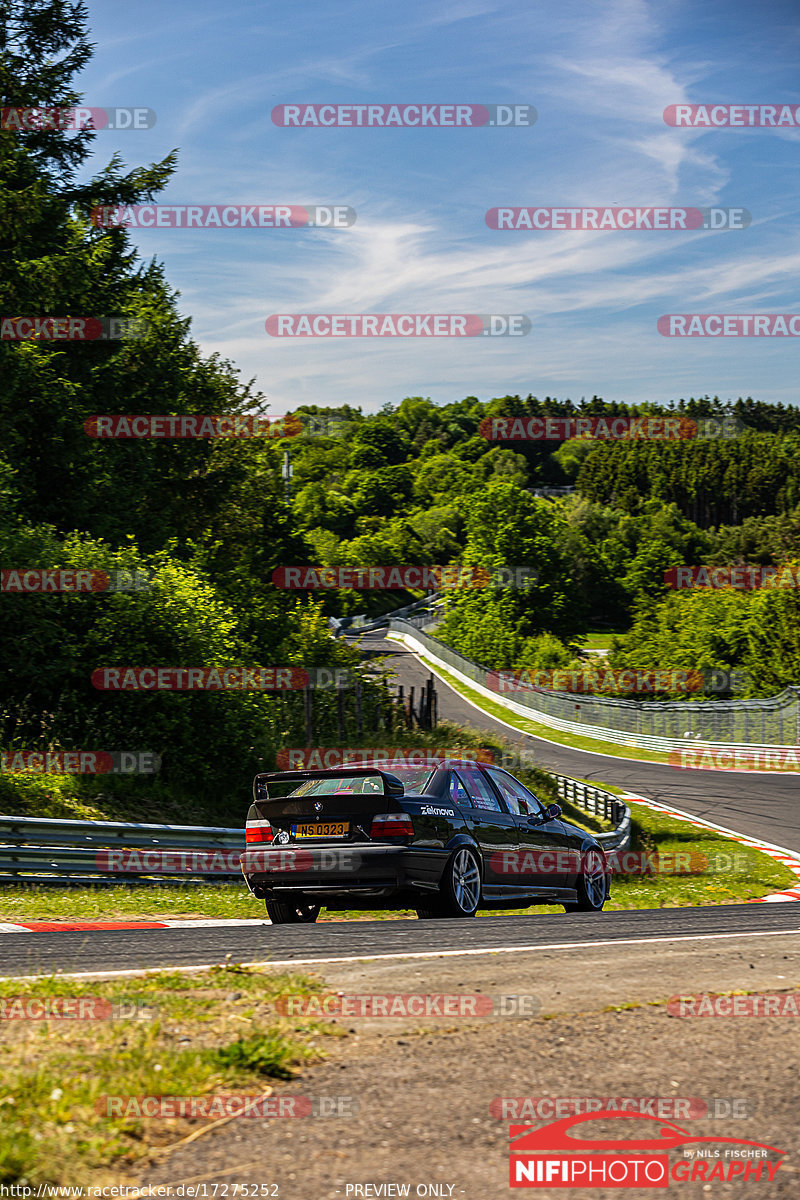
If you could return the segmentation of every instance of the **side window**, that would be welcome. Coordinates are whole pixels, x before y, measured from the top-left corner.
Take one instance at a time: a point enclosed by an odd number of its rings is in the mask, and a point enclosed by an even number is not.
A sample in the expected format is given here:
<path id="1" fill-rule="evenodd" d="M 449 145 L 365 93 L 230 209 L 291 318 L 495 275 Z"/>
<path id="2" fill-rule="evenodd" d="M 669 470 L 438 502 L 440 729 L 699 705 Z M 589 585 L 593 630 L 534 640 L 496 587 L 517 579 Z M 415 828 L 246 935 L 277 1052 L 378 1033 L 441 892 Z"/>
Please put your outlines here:
<path id="1" fill-rule="evenodd" d="M 462 768 L 462 774 L 472 807 L 482 809 L 490 809 L 496 811 L 502 811 L 501 805 L 488 783 L 482 776 L 478 770 L 471 768 Z"/>
<path id="2" fill-rule="evenodd" d="M 502 771 L 490 770 L 489 774 L 500 790 L 511 812 L 518 814 L 537 814 L 543 811 L 539 801 L 518 781 L 511 776 Z"/>
<path id="3" fill-rule="evenodd" d="M 449 795 L 451 802 L 457 805 L 463 805 L 468 807 L 472 804 L 468 793 L 462 781 L 456 771 L 451 771 L 450 788 Z"/>

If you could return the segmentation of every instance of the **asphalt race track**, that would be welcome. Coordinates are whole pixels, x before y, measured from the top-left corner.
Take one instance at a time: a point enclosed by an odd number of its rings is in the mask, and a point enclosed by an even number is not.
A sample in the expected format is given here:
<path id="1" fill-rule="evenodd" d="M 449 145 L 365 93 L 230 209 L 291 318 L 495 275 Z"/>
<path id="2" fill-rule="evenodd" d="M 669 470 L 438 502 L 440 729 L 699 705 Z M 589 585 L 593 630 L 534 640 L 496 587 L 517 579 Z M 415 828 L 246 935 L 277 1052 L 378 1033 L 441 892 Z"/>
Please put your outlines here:
<path id="1" fill-rule="evenodd" d="M 800 775 L 781 776 L 747 771 L 684 770 L 664 765 L 617 758 L 563 746 L 511 729 L 475 708 L 440 679 L 436 679 L 439 719 L 501 735 L 511 743 L 533 751 L 540 764 L 561 774 L 609 783 L 659 802 L 669 804 L 735 831 L 800 852 Z M 431 671 L 400 643 L 384 640 L 381 630 L 362 635 L 359 644 L 371 654 L 387 653 L 387 662 L 407 691 L 412 686 L 418 689 L 428 678 Z"/>
<path id="2" fill-rule="evenodd" d="M 291 926 L 233 926 L 209 928 L 8 934 L 0 934 L 0 975 L 7 977 L 36 974 L 137 971 L 161 967 L 201 967 L 229 961 L 239 963 L 304 963 L 357 958 L 418 955 L 434 959 L 440 955 L 596 946 L 608 942 L 674 942 L 680 938 L 705 939 L 765 936 L 800 932 L 800 905 L 790 904 L 730 906 L 627 911 L 592 914 L 566 914 L 556 907 L 550 915 L 479 917 L 471 920 L 338 922 Z"/>

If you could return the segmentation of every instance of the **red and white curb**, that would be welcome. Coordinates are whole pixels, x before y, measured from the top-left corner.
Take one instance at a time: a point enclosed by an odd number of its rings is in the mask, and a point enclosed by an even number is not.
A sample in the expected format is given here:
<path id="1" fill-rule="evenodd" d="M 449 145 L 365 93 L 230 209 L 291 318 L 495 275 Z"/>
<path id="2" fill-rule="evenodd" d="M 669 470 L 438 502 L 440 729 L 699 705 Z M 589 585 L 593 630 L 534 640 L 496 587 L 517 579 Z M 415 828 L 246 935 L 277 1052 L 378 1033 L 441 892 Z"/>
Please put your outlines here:
<path id="1" fill-rule="evenodd" d="M 104 922 L 78 921 L 74 922 L 62 921 L 33 921 L 22 923 L 0 923 L 0 933 L 14 933 L 107 931 L 179 928 L 239 927 L 244 926 L 271 925 L 268 919 L 254 918 L 256 919 L 196 919 L 157 921 L 116 921 Z"/>
<path id="2" fill-rule="evenodd" d="M 676 808 L 634 794 L 623 794 L 619 798 L 627 802 L 641 804 L 699 828 L 707 828 L 723 834 L 731 840 L 764 853 L 788 868 L 797 877 L 797 884 L 788 889 L 765 896 L 752 899 L 750 903 L 800 901 L 800 854 L 783 847 L 744 836 L 734 831 Z"/>

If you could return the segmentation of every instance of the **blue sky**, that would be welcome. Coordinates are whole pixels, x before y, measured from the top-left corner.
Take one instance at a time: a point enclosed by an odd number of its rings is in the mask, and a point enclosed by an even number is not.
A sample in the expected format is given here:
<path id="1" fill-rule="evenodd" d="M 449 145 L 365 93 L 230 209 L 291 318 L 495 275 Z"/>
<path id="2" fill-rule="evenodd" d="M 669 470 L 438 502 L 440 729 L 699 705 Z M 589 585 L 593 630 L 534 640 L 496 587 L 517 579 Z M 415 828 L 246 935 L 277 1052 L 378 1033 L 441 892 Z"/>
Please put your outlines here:
<path id="1" fill-rule="evenodd" d="M 800 103 L 800 9 L 788 0 L 752 3 L 559 0 L 496 4 L 485 0 L 350 0 L 343 3 L 157 0 L 88 0 L 95 59 L 77 80 L 88 105 L 142 105 L 157 111 L 152 131 L 97 133 L 91 170 L 99 169 L 117 149 L 130 167 L 157 160 L 177 147 L 180 166 L 160 202 L 206 204 L 348 204 L 359 218 L 346 230 L 137 230 L 133 235 L 143 257 L 161 259 L 202 351 L 228 357 L 265 393 L 275 414 L 304 403 L 360 405 L 367 412 L 414 394 L 441 402 L 514 393 L 664 403 L 694 394 L 797 403 L 800 339 L 666 339 L 655 329 L 658 316 L 671 312 L 799 312 L 798 160 L 800 129 L 672 129 L 663 122 L 662 109 L 673 103 Z M 517 339 L 275 339 L 263 330 L 267 315 L 291 313 L 527 313 L 531 334 Z M 531 128 L 279 129 L 269 115 L 277 103 L 533 103 L 539 118 Z M 747 231 L 499 232 L 486 228 L 484 213 L 495 206 L 741 206 L 751 212 Z"/>

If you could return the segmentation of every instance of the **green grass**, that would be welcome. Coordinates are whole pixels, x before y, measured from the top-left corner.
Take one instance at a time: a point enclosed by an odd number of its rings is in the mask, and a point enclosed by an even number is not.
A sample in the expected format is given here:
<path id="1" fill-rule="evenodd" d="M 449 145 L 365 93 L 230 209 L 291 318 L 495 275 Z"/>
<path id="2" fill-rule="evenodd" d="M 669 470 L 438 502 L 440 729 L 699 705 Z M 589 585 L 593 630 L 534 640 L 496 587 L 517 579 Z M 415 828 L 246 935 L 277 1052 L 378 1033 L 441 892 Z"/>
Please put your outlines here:
<path id="1" fill-rule="evenodd" d="M 626 631 L 621 630 L 619 631 L 607 631 L 591 632 L 584 636 L 581 640 L 583 647 L 587 649 L 602 649 L 607 650 L 611 648 L 612 640 L 616 637 L 622 637 Z"/>
<path id="2" fill-rule="evenodd" d="M 105 887 L 80 887 L 60 888 L 56 886 L 5 885 L 0 888 L 0 920 L 9 922 L 29 920 L 69 920 L 108 921 L 133 919 L 222 918 L 252 918 L 265 916 L 264 903 L 256 901 L 243 882 L 230 884 L 183 886 L 136 885 L 122 884 Z"/>
<path id="3" fill-rule="evenodd" d="M 277 1081 L 292 1078 L 305 1060 L 324 1056 L 320 1043 L 339 1032 L 327 1024 L 281 1016 L 274 1005 L 279 995 L 320 993 L 319 982 L 299 975 L 271 975 L 232 965 L 191 976 L 168 972 L 123 982 L 91 982 L 45 977 L 31 983 L 0 979 L 0 999 L 19 997 L 98 997 L 126 1005 L 123 1016 L 91 1020 L 3 1020 L 0 1052 L 0 1184 L 118 1185 L 122 1174 L 168 1154 L 169 1147 L 210 1122 L 202 1119 L 108 1116 L 104 1097 L 159 1095 L 172 1096 L 261 1095 Z"/>
<path id="4" fill-rule="evenodd" d="M 746 901 L 789 887 L 797 882 L 795 875 L 786 867 L 762 852 L 732 840 L 710 829 L 706 830 L 632 802 L 630 806 L 632 818 L 632 849 L 670 855 L 681 852 L 704 857 L 709 864 L 702 873 L 675 875 L 616 877 L 612 886 L 612 901 L 608 908 L 634 909 L 730 903 Z"/>

